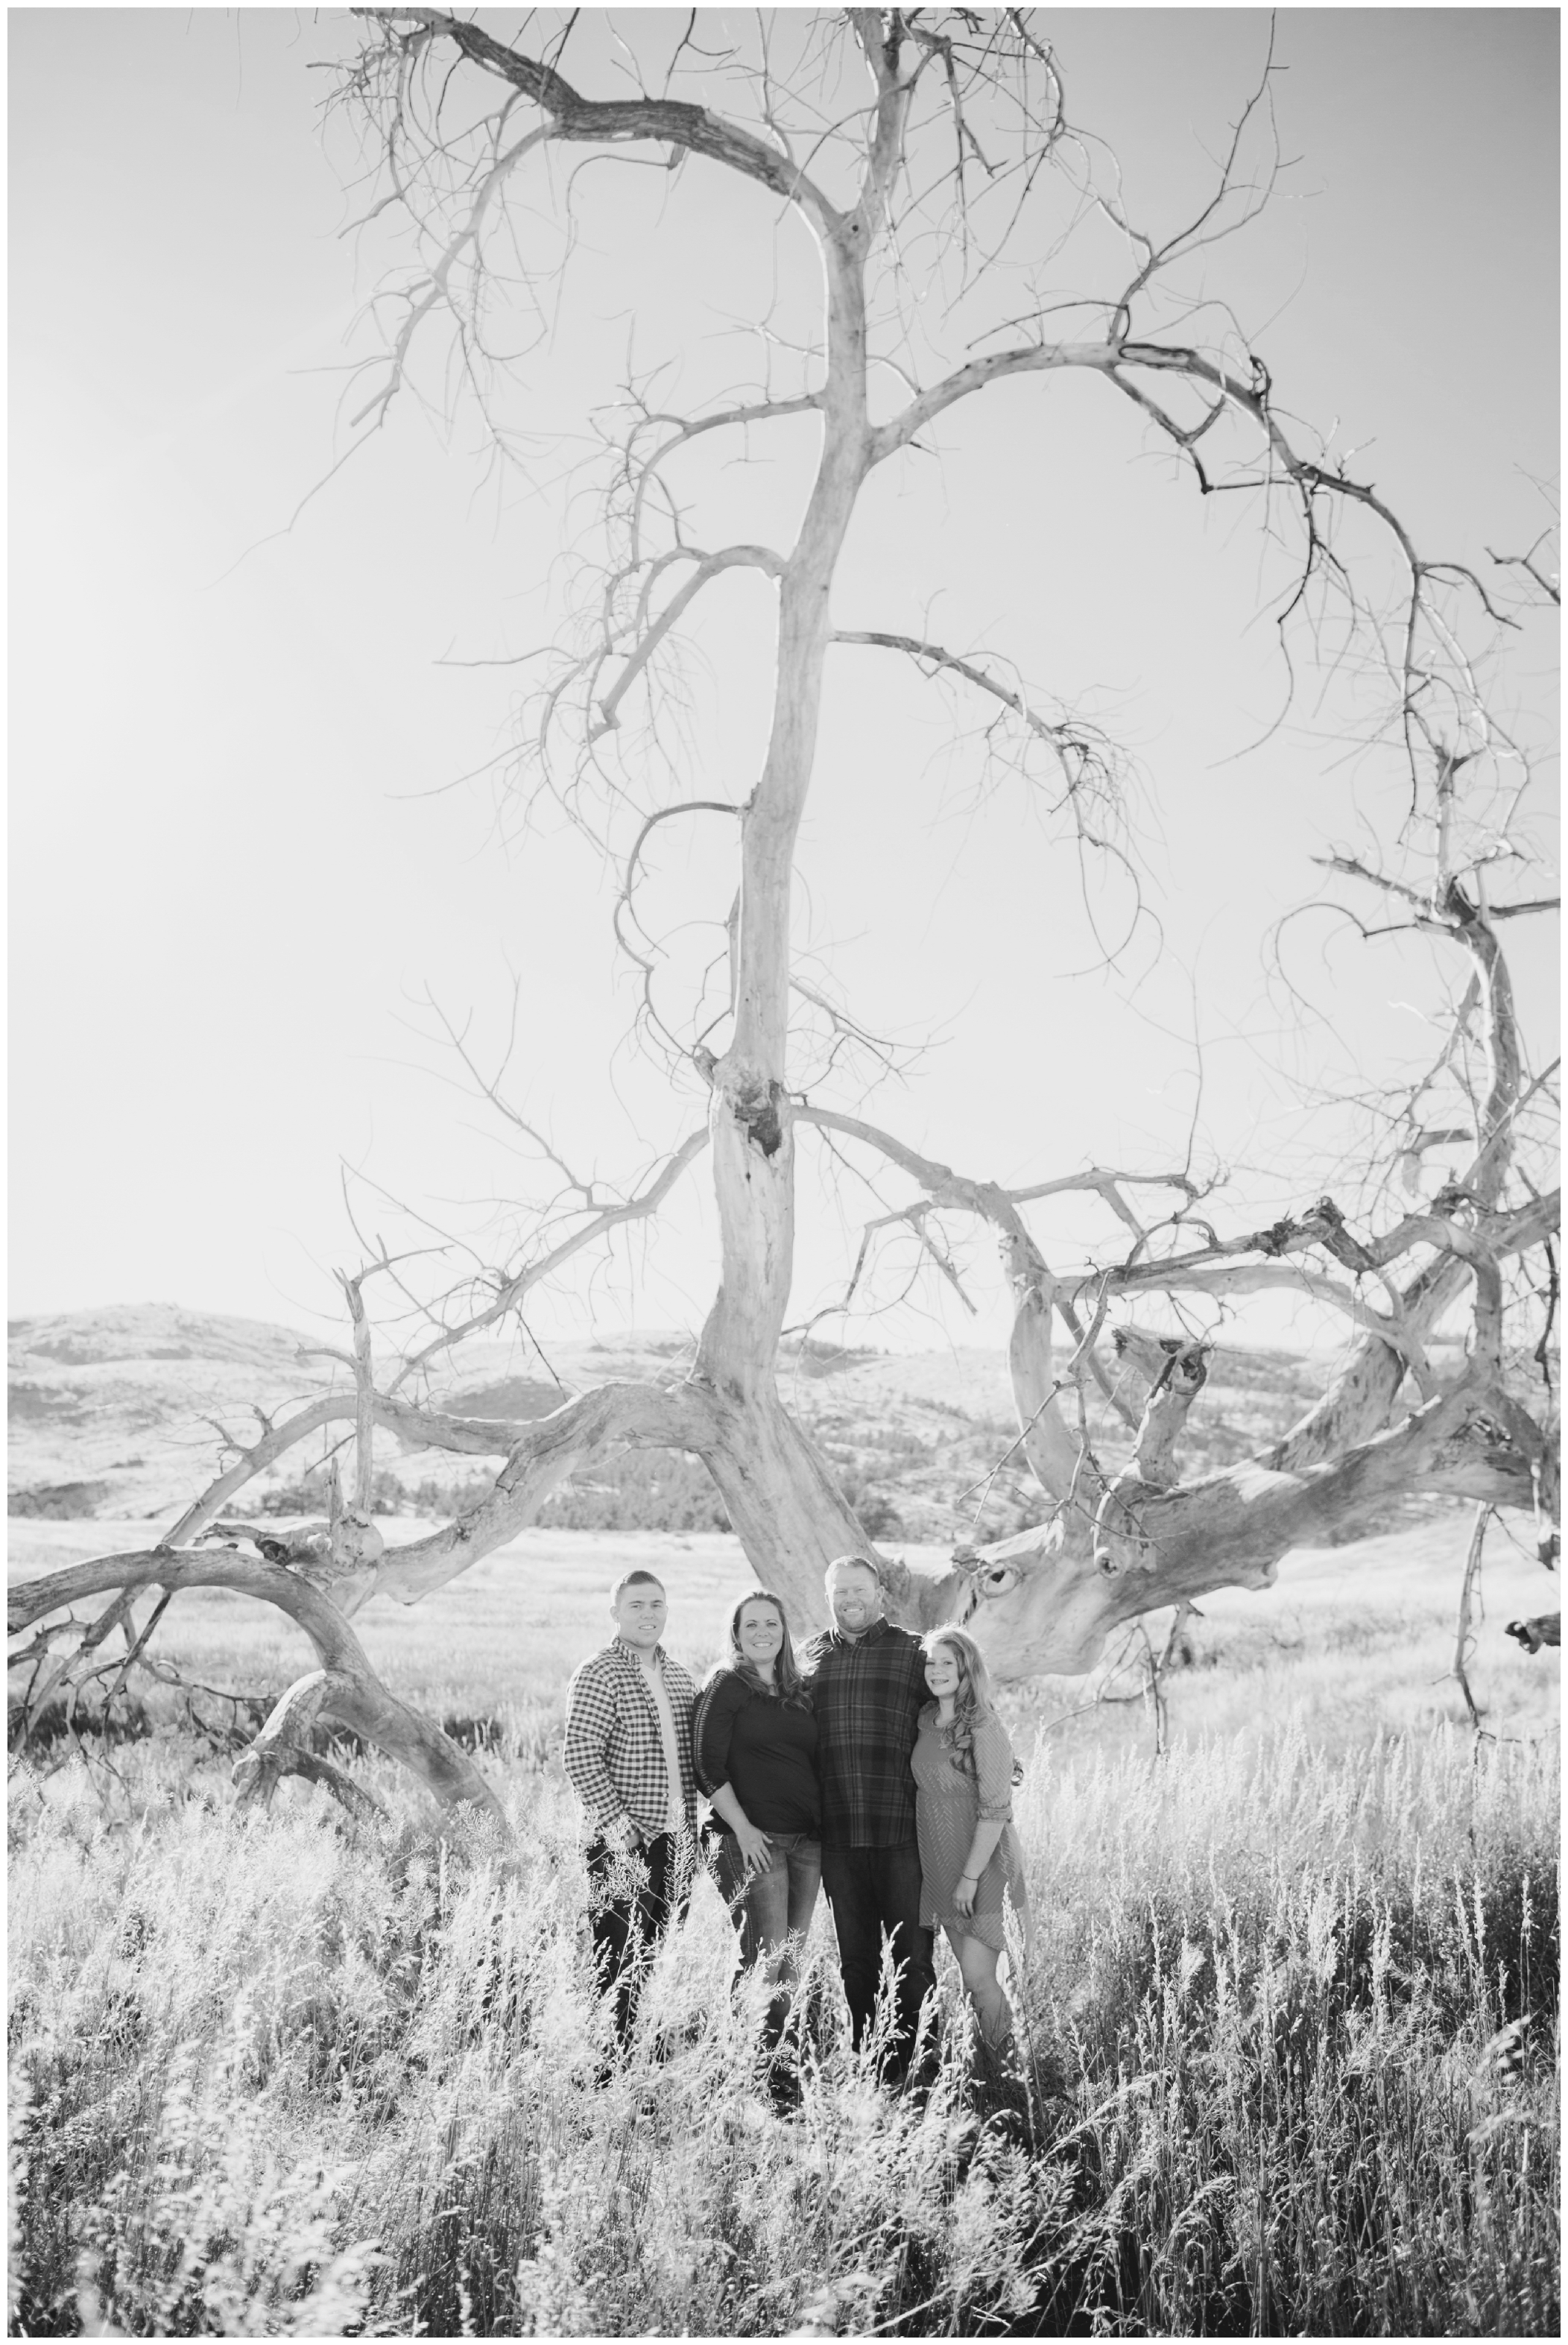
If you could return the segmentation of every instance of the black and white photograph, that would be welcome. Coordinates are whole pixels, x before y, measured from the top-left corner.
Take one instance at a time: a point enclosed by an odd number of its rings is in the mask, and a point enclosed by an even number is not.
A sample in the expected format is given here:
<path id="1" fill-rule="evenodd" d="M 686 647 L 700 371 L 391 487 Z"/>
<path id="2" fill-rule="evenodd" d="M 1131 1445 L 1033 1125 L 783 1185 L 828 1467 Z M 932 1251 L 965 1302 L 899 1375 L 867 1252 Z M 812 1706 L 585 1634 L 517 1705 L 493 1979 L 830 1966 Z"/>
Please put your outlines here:
<path id="1" fill-rule="evenodd" d="M 1554 2337 L 1560 2335 L 1559 11 L 1548 6 L 23 8 L 10 9 L 9 2335 L 25 2338 Z"/>

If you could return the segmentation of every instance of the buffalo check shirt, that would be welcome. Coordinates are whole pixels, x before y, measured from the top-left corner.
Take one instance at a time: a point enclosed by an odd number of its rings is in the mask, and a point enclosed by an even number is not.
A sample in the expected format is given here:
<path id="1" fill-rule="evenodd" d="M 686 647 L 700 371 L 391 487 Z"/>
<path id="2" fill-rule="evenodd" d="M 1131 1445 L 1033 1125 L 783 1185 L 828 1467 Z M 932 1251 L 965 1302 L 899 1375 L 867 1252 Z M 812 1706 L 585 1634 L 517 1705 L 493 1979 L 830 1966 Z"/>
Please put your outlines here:
<path id="1" fill-rule="evenodd" d="M 697 1692 L 692 1678 L 658 1646 L 654 1653 L 672 1711 L 680 1776 L 679 1785 L 672 1786 L 658 1708 L 647 1686 L 642 1666 L 634 1650 L 619 1639 L 579 1666 L 569 1685 L 564 1754 L 566 1773 L 584 1809 L 590 1832 L 599 1836 L 629 1821 L 644 1841 L 668 1831 L 676 1806 L 688 1829 L 693 1821 L 695 1788 L 692 1751 L 692 1727 Z"/>
<path id="2" fill-rule="evenodd" d="M 889 1848 L 916 1839 L 915 1785 L 910 1764 L 921 1709 L 931 1698 L 925 1680 L 925 1656 L 918 1638 L 882 1619 L 854 1640 L 833 1629 L 817 1637 L 803 1659 L 803 1671 L 819 1728 L 816 1757 L 822 1793 L 822 1836 L 824 1845 Z"/>

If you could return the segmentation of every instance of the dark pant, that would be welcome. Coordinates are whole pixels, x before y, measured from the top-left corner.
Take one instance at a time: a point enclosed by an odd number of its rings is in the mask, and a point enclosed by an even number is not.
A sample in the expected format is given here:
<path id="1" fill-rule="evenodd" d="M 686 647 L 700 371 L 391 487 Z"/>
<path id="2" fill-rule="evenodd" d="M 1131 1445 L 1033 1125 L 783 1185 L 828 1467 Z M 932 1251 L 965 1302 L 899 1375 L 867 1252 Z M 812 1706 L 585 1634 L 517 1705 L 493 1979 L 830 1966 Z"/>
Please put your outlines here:
<path id="1" fill-rule="evenodd" d="M 660 1939 L 683 1914 L 689 1902 L 692 1876 L 691 1852 L 676 1834 L 665 1832 L 629 1854 L 598 1838 L 587 1848 L 591 1928 L 595 1965 L 601 1994 L 614 1993 L 614 2021 L 622 2046 L 630 2040 L 642 1985 Z"/>
<path id="2" fill-rule="evenodd" d="M 917 1843 L 913 1840 L 887 1847 L 823 1846 L 823 1883 L 833 1914 L 844 1985 L 851 2014 L 854 2043 L 858 2049 L 872 2026 L 881 1974 L 885 1937 L 898 1970 L 896 2031 L 892 2046 L 894 2066 L 902 2071 L 913 2049 L 922 2003 L 934 1990 L 933 1934 L 920 1924 L 921 1877 Z"/>

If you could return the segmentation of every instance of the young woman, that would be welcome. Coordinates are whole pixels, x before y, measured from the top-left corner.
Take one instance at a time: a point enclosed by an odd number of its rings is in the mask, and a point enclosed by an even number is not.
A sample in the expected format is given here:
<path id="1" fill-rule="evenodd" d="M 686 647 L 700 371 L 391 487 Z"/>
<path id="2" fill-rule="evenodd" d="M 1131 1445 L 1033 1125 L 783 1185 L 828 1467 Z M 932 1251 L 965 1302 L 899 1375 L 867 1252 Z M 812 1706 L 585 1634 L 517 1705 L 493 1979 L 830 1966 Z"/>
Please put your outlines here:
<path id="1" fill-rule="evenodd" d="M 815 1766 L 816 1722 L 801 1683 L 783 1601 L 765 1589 L 744 1599 L 731 1616 L 728 1660 L 716 1667 L 699 1698 L 693 1731 L 696 1772 L 722 1828 L 714 1867 L 739 1934 L 743 1964 L 764 1960 L 768 1976 L 779 1988 L 769 2021 L 774 2037 L 782 2026 L 800 1944 L 810 1924 L 821 1882 L 820 1802 Z"/>
<path id="2" fill-rule="evenodd" d="M 1019 1845 L 1010 1816 L 1014 1756 L 1009 1739 L 993 1708 L 986 1663 L 972 1638 L 957 1628 L 942 1628 L 924 1638 L 926 1684 L 935 1700 L 923 1710 L 911 1762 L 916 1787 L 916 1824 L 923 1883 L 921 1924 L 945 1929 L 988 2045 L 995 2051 L 1007 2043 L 1011 2025 L 1007 1998 L 997 1975 L 998 1956 L 1005 1948 L 1004 1900 L 1009 1899 L 1027 1943 L 1029 1922 Z"/>

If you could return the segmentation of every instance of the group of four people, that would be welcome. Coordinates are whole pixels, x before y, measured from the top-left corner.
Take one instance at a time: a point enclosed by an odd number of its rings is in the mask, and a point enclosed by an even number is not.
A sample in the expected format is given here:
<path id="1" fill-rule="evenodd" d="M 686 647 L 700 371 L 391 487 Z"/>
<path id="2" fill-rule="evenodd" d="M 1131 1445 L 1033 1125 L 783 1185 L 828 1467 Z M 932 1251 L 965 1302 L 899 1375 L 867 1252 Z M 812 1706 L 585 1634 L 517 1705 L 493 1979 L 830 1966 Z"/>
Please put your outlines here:
<path id="1" fill-rule="evenodd" d="M 888 2036 L 889 2072 L 903 2074 L 916 2046 L 922 2005 L 934 1987 L 934 1929 L 945 1929 L 988 2044 L 999 2049 L 1010 2030 L 1007 1998 L 998 1976 L 1008 1903 L 1026 1934 L 1028 1919 L 1019 1847 L 1011 1820 L 1014 1753 L 991 1702 L 985 1662 L 972 1638 L 950 1626 L 919 1639 L 885 1619 L 883 1583 L 870 1560 L 849 1555 L 828 1567 L 824 1585 L 834 1624 L 796 1660 L 784 1604 L 769 1590 L 746 1596 L 732 1614 L 728 1653 L 701 1690 L 663 1648 L 666 1592 L 652 1572 L 632 1571 L 612 1590 L 615 1639 L 577 1670 L 569 1690 L 565 1769 L 585 1811 L 592 1932 L 598 1971 L 622 2043 L 630 2037 L 642 1974 L 660 1937 L 684 1909 L 696 1866 L 695 1807 L 699 1789 L 712 1803 L 715 1875 L 737 1926 L 743 1964 L 762 1963 L 774 1988 L 768 2031 L 776 2041 L 820 1888 L 828 1899 L 856 2047 L 873 2027 L 886 1946 L 897 1983 Z"/>

